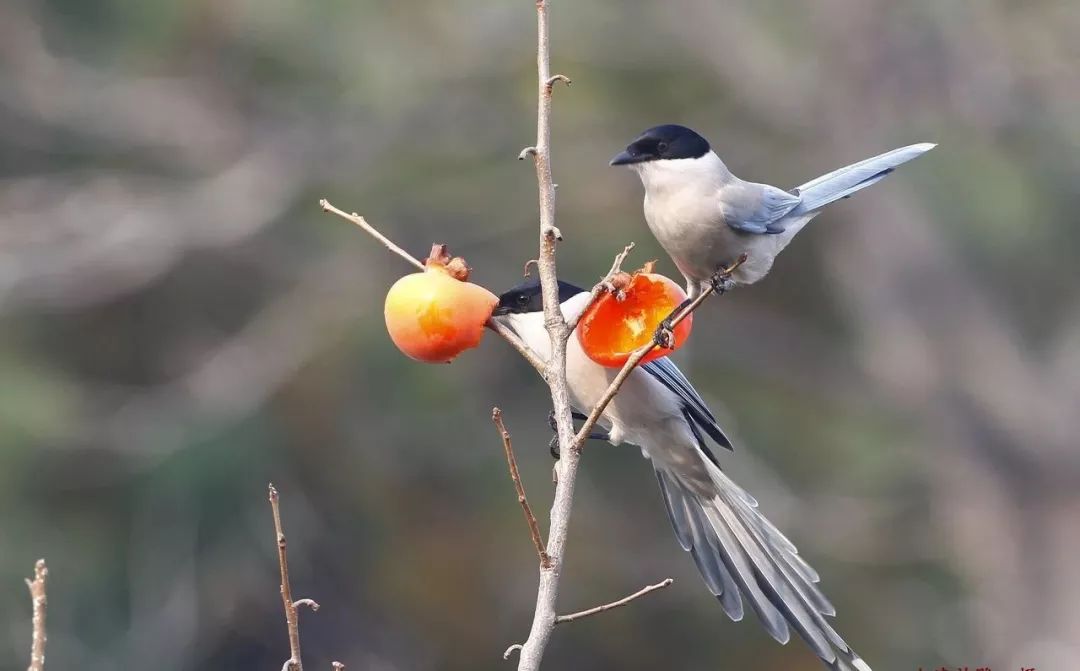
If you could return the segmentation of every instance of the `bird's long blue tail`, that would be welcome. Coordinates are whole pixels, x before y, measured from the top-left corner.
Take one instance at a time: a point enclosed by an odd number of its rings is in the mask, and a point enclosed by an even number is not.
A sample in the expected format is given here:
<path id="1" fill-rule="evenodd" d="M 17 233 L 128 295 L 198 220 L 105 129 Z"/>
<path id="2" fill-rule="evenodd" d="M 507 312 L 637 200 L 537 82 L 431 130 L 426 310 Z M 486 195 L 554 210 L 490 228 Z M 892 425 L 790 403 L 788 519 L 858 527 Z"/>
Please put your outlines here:
<path id="1" fill-rule="evenodd" d="M 876 183 L 892 172 L 897 167 L 920 156 L 936 146 L 932 143 L 920 143 L 896 149 L 825 174 L 798 187 L 795 192 L 802 197 L 802 202 L 792 211 L 791 215 L 806 214 L 816 211 L 833 202 L 847 197 L 860 190 Z"/>

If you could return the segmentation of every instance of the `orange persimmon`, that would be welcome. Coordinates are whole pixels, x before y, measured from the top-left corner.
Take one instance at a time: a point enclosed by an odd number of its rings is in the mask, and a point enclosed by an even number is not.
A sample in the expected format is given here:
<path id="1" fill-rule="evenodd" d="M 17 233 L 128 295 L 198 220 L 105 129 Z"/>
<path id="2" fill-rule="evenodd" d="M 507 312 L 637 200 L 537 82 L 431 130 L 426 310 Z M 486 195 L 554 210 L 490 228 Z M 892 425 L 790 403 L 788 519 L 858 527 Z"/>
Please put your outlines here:
<path id="1" fill-rule="evenodd" d="M 651 342 L 660 323 L 686 298 L 686 294 L 678 284 L 665 276 L 653 273 L 651 261 L 632 275 L 622 274 L 618 281 L 620 297 L 610 292 L 603 293 L 584 313 L 577 327 L 577 335 L 583 350 L 593 361 L 607 367 L 622 367 L 635 350 Z M 666 356 L 682 345 L 691 332 L 693 315 L 691 314 L 676 325 L 673 331 L 673 347 L 669 349 L 658 346 L 646 355 L 643 362 Z"/>
<path id="2" fill-rule="evenodd" d="M 498 301 L 497 297 L 485 288 L 468 282 L 469 269 L 461 257 L 451 258 L 445 245 L 435 244 L 425 264 L 425 271 L 403 276 L 389 289 L 384 306 L 385 323 L 392 341 L 407 356 L 420 361 L 435 363 L 449 362 L 466 349 L 477 347 L 482 337 L 485 324 Z"/>

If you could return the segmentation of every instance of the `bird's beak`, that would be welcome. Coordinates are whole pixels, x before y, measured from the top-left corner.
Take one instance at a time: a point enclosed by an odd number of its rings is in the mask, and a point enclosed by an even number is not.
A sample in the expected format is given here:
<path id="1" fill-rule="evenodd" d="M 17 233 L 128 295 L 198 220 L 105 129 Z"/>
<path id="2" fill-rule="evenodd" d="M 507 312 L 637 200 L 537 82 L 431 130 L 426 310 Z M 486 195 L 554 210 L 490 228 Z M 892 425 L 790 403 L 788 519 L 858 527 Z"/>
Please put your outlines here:
<path id="1" fill-rule="evenodd" d="M 641 159 L 632 155 L 629 151 L 624 150 L 611 159 L 609 163 L 610 166 L 616 166 L 627 165 L 639 162 Z"/>
<path id="2" fill-rule="evenodd" d="M 509 314 L 509 307 L 502 305 L 496 305 L 491 314 L 492 317 L 500 317 Z"/>

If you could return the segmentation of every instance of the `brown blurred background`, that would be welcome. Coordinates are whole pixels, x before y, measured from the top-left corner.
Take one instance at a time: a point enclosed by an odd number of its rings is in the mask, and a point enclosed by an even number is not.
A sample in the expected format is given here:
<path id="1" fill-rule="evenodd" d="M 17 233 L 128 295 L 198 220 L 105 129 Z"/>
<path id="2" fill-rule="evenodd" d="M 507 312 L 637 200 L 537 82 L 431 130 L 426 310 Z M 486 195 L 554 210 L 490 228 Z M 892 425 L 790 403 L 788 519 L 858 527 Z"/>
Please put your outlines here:
<path id="1" fill-rule="evenodd" d="M 534 135 L 534 13 L 531 1 L 299 2 L 295 0 L 6 0 L 0 7 L 0 669 L 25 667 L 30 605 L 22 580 L 40 555 L 51 564 L 49 669 L 277 669 L 288 655 L 265 484 L 281 488 L 296 592 L 324 605 L 301 623 L 308 667 L 339 659 L 358 671 L 506 669 L 500 652 L 528 632 L 536 581 L 534 558 L 488 413 L 503 406 L 534 505 L 545 512 L 551 496 L 545 388 L 497 337 L 445 368 L 412 363 L 392 348 L 381 321 L 381 298 L 406 267 L 348 224 L 318 211 L 320 196 L 360 213 L 417 255 L 442 240 L 471 261 L 478 281 L 498 291 L 515 282 L 535 250 L 536 190 L 532 166 L 514 159 Z M 661 256 L 660 270 L 676 274 L 643 225 L 638 180 L 605 162 L 643 127 L 673 121 L 699 128 L 740 176 L 787 186 L 902 144 L 930 140 L 942 146 L 880 185 L 830 209 L 801 234 L 765 282 L 706 305 L 679 363 L 739 441 L 724 463 L 819 570 L 839 613 L 836 626 L 876 670 L 957 666 L 1073 670 L 1080 659 L 1080 270 L 1075 262 L 1080 236 L 1080 5 L 1064 0 L 628 2 L 553 3 L 553 68 L 575 81 L 556 93 L 553 135 L 563 278 L 591 284 L 628 240 L 638 244 L 633 261 Z M 608 600 L 670 575 L 676 585 L 628 608 L 556 631 L 547 662 L 550 669 L 820 669 L 802 642 L 776 646 L 752 620 L 729 623 L 673 539 L 649 468 L 634 449 L 594 444 L 583 463 L 561 604 L 565 612 Z"/>

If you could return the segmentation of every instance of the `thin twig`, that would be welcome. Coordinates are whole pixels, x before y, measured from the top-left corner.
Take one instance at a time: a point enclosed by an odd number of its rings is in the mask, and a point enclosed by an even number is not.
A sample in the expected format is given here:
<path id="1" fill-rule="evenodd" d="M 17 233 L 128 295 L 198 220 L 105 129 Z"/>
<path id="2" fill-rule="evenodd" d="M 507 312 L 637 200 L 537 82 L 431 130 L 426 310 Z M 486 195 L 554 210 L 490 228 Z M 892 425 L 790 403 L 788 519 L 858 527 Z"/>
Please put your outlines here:
<path id="1" fill-rule="evenodd" d="M 634 351 L 594 407 L 575 437 L 572 450 L 579 451 L 595 425 L 610 402 L 618 392 L 622 385 L 642 359 L 658 345 L 653 341 Z M 672 319 L 671 324 L 672 329 L 696 310 L 714 291 L 713 285 L 709 284 L 684 308 Z M 719 274 L 722 278 L 728 278 L 740 266 L 746 261 L 747 257 L 744 253 L 734 263 Z"/>
<path id="2" fill-rule="evenodd" d="M 566 86 L 570 86 L 572 84 L 572 80 L 566 76 L 561 74 L 556 74 L 546 79 L 545 84 L 549 95 L 555 83 L 559 81 L 563 82 Z"/>
<path id="3" fill-rule="evenodd" d="M 484 325 L 493 331 L 501 337 L 527 361 L 539 374 L 544 381 L 548 381 L 548 372 L 547 363 L 541 358 L 511 329 L 494 318 L 490 318 Z"/>
<path id="4" fill-rule="evenodd" d="M 369 224 L 368 224 L 364 218 L 355 213 L 347 213 L 335 207 L 326 199 L 320 199 L 320 205 L 324 211 L 333 213 L 355 224 L 377 239 L 392 252 L 404 259 L 418 269 L 423 270 L 425 265 L 406 251 L 394 243 Z"/>
<path id="5" fill-rule="evenodd" d="M 503 654 L 503 659 L 508 660 L 511 654 L 516 651 L 520 651 L 523 646 L 520 644 L 515 643 L 507 647 Z"/>
<path id="6" fill-rule="evenodd" d="M 595 302 L 602 293 L 615 289 L 611 282 L 615 275 L 622 272 L 621 266 L 635 245 L 631 241 L 615 258 L 611 268 L 601 281 L 596 284 L 591 291 L 589 299 L 584 309 L 580 311 L 577 316 L 568 322 L 568 337 L 577 326 L 580 320 L 589 307 Z"/>
<path id="7" fill-rule="evenodd" d="M 319 606 L 315 601 L 308 599 L 293 600 L 291 587 L 289 579 L 285 537 L 281 521 L 278 492 L 271 483 L 268 487 L 268 498 L 271 505 L 275 530 L 281 580 L 280 590 L 286 617 L 290 648 L 290 656 L 283 665 L 282 671 L 303 671 L 300 647 L 298 605 L 307 605 L 314 611 L 318 610 Z"/>
<path id="8" fill-rule="evenodd" d="M 46 630 L 47 600 L 47 586 L 48 570 L 44 559 L 40 559 L 35 563 L 34 572 L 34 578 L 25 580 L 29 589 L 32 601 L 32 638 L 30 660 L 28 671 L 43 671 L 45 662 L 45 651 L 47 639 Z"/>
<path id="9" fill-rule="evenodd" d="M 585 610 L 566 615 L 560 615 L 555 618 L 555 624 L 559 624 L 574 621 L 594 615 L 616 608 L 626 605 L 632 601 L 648 594 L 654 591 L 670 586 L 673 582 L 673 578 L 667 578 L 659 583 L 647 586 L 636 592 L 616 601 Z"/>
<path id="10" fill-rule="evenodd" d="M 501 409 L 494 407 L 492 413 L 492 420 L 500 433 L 511 477 L 518 497 L 518 501 L 522 508 L 534 546 L 537 552 L 541 567 L 546 568 L 550 567 L 551 561 L 546 549 L 537 521 L 528 502 L 524 488 L 521 480 L 511 442 L 511 437 L 503 422 Z"/>
<path id="11" fill-rule="evenodd" d="M 400 247 L 380 232 L 362 217 L 354 213 L 350 214 L 343 211 L 333 205 L 326 199 L 320 199 L 320 205 L 323 210 L 337 215 L 350 222 L 355 224 L 368 233 L 390 250 L 418 269 L 423 270 L 425 265 Z M 534 352 L 510 329 L 493 319 L 489 319 L 484 326 L 495 332 L 501 337 L 535 368 L 543 379 L 547 379 L 546 363 Z"/>

